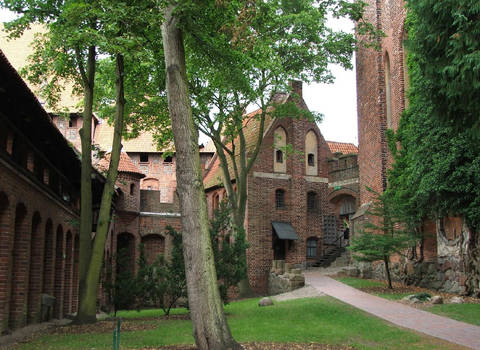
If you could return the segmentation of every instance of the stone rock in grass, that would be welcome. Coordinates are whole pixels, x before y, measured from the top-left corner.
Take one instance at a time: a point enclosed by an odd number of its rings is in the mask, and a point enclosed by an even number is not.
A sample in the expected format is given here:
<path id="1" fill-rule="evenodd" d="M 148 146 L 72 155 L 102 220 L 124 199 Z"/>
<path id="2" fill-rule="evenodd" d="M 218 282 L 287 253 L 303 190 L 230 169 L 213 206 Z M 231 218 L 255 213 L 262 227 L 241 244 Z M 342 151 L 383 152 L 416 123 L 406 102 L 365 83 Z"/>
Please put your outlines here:
<path id="1" fill-rule="evenodd" d="M 431 303 L 434 304 L 443 304 L 443 298 L 440 296 L 436 295 L 431 298 Z"/>
<path id="2" fill-rule="evenodd" d="M 273 305 L 273 301 L 269 297 L 265 297 L 259 300 L 258 304 L 260 307 L 267 306 L 271 306 Z"/>
<path id="3" fill-rule="evenodd" d="M 408 295 L 402 298 L 402 301 L 411 301 L 414 297 L 415 299 L 415 295 L 413 293 L 412 295 Z"/>
<path id="4" fill-rule="evenodd" d="M 452 304 L 462 304 L 464 303 L 464 299 L 461 297 L 456 296 L 456 297 L 451 298 L 449 302 Z"/>
<path id="5" fill-rule="evenodd" d="M 408 301 L 412 304 L 419 304 L 423 302 L 419 299 L 415 297 L 413 298 L 412 298 Z"/>

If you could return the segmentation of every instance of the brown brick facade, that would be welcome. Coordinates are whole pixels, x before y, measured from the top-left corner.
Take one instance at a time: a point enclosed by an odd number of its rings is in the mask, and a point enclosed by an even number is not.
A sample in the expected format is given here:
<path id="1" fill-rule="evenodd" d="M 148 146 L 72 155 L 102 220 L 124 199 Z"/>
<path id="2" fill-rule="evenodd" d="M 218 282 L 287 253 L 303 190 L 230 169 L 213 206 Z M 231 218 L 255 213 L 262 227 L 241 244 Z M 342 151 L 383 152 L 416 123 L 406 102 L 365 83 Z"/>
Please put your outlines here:
<path id="1" fill-rule="evenodd" d="M 331 203 L 330 176 L 332 172 L 332 166 L 328 160 L 333 156 L 329 147 L 315 123 L 295 118 L 282 118 L 271 122 L 266 127 L 261 148 L 253 167 L 248 176 L 248 197 L 246 217 L 247 238 L 249 245 L 247 256 L 250 283 L 255 292 L 263 293 L 267 292 L 268 275 L 274 259 L 283 259 L 288 263 L 303 267 L 321 257 L 324 247 L 324 221 L 331 216 L 335 226 L 335 205 Z M 215 185 L 217 179 L 222 177 L 215 157 L 211 165 L 205 181 L 212 187 L 207 187 L 207 202 L 210 216 L 226 195 L 225 188 Z M 351 157 L 346 156 L 351 172 L 344 165 L 337 166 L 338 174 L 334 175 L 334 181 L 348 180 L 357 184 L 353 191 L 358 199 L 358 170 L 356 163 L 356 154 Z M 285 135 L 287 144 L 292 146 L 293 152 L 283 155 L 285 163 L 280 166 L 274 166 L 277 160 L 275 143 L 280 139 L 275 136 L 277 130 L 281 130 L 280 135 Z M 280 240 L 274 231 L 272 222 L 290 223 L 298 236 L 298 240 Z M 307 256 L 307 242 L 309 238 L 316 248 L 316 255 L 311 257 Z M 276 191 L 282 190 L 285 205 L 277 207 Z M 297 103 L 300 108 L 308 108 L 302 100 Z M 356 152 L 356 146 L 343 144 L 348 149 L 353 148 Z M 310 142 L 317 143 L 314 148 Z M 336 230 L 340 229 L 337 223 Z"/>
<path id="2" fill-rule="evenodd" d="M 377 51 L 361 47 L 356 54 L 357 91 L 358 128 L 359 138 L 359 154 L 360 204 L 367 204 L 371 199 L 371 194 L 366 189 L 366 185 L 378 192 L 382 192 L 386 186 L 386 172 L 392 160 L 388 150 L 385 130 L 388 128 L 397 129 L 401 114 L 405 107 L 405 59 L 403 43 L 404 35 L 404 24 L 406 12 L 403 0 L 385 0 L 379 1 L 369 0 L 366 15 L 367 20 L 385 33 L 386 37 L 381 39 L 381 49 Z M 389 88 L 390 93 L 386 93 Z"/>
<path id="3" fill-rule="evenodd" d="M 64 203 L 62 199 L 52 195 L 45 186 L 37 182 L 33 176 L 20 169 L 3 153 L 0 157 L 0 172 L 1 176 L 0 189 L 0 257 L 1 261 L 0 274 L 0 331 L 16 328 L 40 321 L 41 293 L 49 294 L 56 297 L 55 311 L 57 316 L 62 316 L 71 311 L 71 295 L 77 295 L 78 279 L 73 282 L 73 270 L 78 268 L 78 260 L 74 262 L 72 258 L 74 250 L 78 251 L 78 228 L 73 224 L 79 220 L 78 212 Z M 68 242 L 67 246 L 62 242 Z"/>

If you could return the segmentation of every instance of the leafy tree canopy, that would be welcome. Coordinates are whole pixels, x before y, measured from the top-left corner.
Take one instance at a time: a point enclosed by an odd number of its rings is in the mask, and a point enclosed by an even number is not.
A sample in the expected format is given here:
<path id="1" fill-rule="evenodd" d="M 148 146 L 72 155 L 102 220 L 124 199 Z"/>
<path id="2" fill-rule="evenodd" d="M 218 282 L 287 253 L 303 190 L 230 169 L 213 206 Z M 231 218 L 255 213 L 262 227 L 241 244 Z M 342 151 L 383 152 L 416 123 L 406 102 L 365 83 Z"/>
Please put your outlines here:
<path id="1" fill-rule="evenodd" d="M 476 0 L 449 0 L 445 1 L 427 0 L 408 0 L 407 5 L 410 17 L 408 49 L 415 57 L 415 63 L 423 78 L 429 82 L 425 87 L 424 95 L 432 104 L 430 110 L 431 115 L 458 130 L 473 128 L 478 137 L 480 102 L 480 43 L 478 39 L 480 35 L 480 3 Z"/>

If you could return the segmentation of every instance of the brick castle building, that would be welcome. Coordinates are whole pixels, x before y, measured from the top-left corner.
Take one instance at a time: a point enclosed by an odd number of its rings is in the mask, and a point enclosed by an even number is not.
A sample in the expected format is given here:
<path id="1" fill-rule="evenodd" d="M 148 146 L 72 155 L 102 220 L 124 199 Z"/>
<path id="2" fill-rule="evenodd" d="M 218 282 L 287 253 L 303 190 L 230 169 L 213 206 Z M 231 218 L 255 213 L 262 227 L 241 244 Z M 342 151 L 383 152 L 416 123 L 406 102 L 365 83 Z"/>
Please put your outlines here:
<path id="1" fill-rule="evenodd" d="M 0 57 L 1 80 L 0 95 L 3 101 L 0 107 L 0 260 L 0 332 L 53 318 L 60 318 L 76 311 L 78 299 L 78 230 L 80 181 L 79 140 L 78 131 L 82 125 L 82 116 L 74 106 L 79 102 L 71 95 L 63 106 L 72 112 L 61 116 L 45 109 L 43 103 L 38 100 L 18 74 L 2 53 Z M 266 293 L 267 277 L 273 259 L 281 259 L 303 267 L 319 259 L 329 245 L 335 244 L 343 229 L 341 222 L 356 210 L 358 199 L 358 183 L 357 148 L 351 144 L 326 142 L 316 124 L 295 118 L 269 121 L 259 156 L 248 178 L 249 190 L 247 229 L 249 243 L 248 260 L 251 282 L 257 292 Z M 176 197 L 175 154 L 172 150 L 158 150 L 152 135 L 145 132 L 136 139 L 124 140 L 113 206 L 113 218 L 105 249 L 105 262 L 114 266 L 114 256 L 121 247 L 130 251 L 130 266 L 134 272 L 139 255 L 139 244 L 144 243 L 148 261 L 152 262 L 159 253 L 168 253 L 171 242 L 165 233 L 167 224 L 180 231 L 180 214 Z M 225 194 L 221 185 L 218 161 L 210 144 L 199 147 L 205 178 L 205 186 L 210 213 Z M 97 148 L 109 153 L 113 131 L 109 125 L 92 115 L 92 137 Z M 94 218 L 96 218 L 104 182 L 101 161 L 94 173 Z M 13 50 L 8 42 L 9 54 L 14 57 L 16 68 L 20 68 L 23 62 L 17 55 L 26 54 L 15 45 Z M 279 154 L 287 143 L 292 145 L 296 155 Z M 298 107 L 308 108 L 302 99 Z M 296 90 L 301 96 L 301 85 L 297 84 Z M 285 93 L 285 102 L 291 97 Z"/>
<path id="2" fill-rule="evenodd" d="M 267 289 L 267 279 L 273 260 L 282 260 L 295 266 L 304 267 L 320 258 L 328 245 L 334 244 L 342 231 L 339 224 L 341 212 L 347 216 L 355 212 L 358 193 L 358 175 L 354 170 L 349 178 L 345 169 L 356 167 L 356 147 L 350 144 L 326 143 L 316 123 L 302 119 L 294 118 L 286 118 L 267 120 L 260 151 L 247 179 L 248 194 L 245 225 L 247 240 L 250 246 L 247 252 L 249 278 L 253 289 L 263 294 Z M 222 184 L 223 174 L 219 158 L 215 155 L 205 176 L 204 183 L 210 216 L 226 194 Z M 244 129 L 247 148 L 252 148 L 257 138 L 258 122 L 255 118 L 256 112 L 252 112 Z M 296 96 L 300 96 L 300 101 L 288 94 L 276 96 L 280 103 L 295 102 L 298 108 L 308 109 L 302 97 L 302 86 L 300 82 L 293 82 L 293 91 Z M 287 157 L 284 149 L 287 144 L 293 145 L 293 153 Z M 337 181 L 331 183 L 329 179 L 330 171 Z M 337 158 L 332 158 L 332 150 L 336 153 Z M 349 155 L 341 157 L 343 151 Z"/>

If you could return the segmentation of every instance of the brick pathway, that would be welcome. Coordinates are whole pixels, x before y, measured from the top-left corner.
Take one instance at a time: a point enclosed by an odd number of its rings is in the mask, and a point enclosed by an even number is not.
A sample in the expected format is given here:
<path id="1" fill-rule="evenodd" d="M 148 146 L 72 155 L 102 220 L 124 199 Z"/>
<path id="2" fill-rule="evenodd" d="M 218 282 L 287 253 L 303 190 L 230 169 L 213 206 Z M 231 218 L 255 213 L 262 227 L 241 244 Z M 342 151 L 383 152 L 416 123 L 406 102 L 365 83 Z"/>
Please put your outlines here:
<path id="1" fill-rule="evenodd" d="M 410 307 L 406 305 L 368 294 L 339 282 L 329 277 L 323 275 L 318 271 L 305 271 L 306 283 L 312 286 L 321 292 L 333 297 L 341 301 L 402 327 L 408 328 L 454 343 L 474 349 L 480 349 L 480 327 L 461 322 Z"/>

